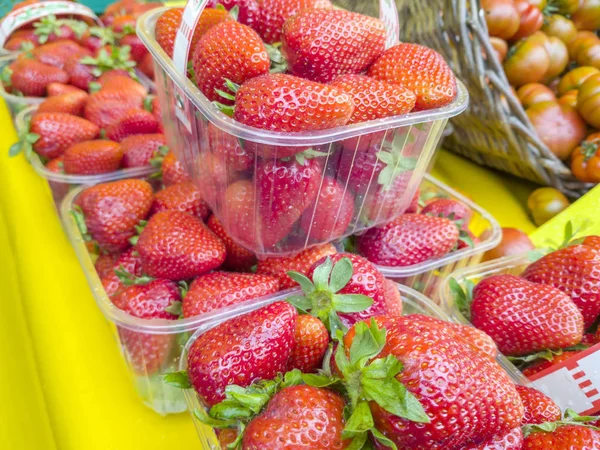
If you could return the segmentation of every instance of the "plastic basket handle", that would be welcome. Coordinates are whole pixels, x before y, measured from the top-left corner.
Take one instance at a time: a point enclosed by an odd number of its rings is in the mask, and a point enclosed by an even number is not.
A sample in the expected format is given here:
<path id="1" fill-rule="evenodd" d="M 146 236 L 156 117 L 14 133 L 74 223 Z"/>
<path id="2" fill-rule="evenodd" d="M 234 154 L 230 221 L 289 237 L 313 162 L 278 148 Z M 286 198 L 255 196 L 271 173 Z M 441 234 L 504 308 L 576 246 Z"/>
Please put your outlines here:
<path id="1" fill-rule="evenodd" d="M 97 22 L 102 27 L 102 23 L 92 10 L 85 6 L 80 4 L 66 1 L 44 1 L 11 12 L 6 15 L 0 24 L 0 47 L 4 47 L 7 39 L 14 31 L 26 24 L 38 19 L 51 15 L 60 15 L 65 14 L 82 16 L 90 18 Z"/>

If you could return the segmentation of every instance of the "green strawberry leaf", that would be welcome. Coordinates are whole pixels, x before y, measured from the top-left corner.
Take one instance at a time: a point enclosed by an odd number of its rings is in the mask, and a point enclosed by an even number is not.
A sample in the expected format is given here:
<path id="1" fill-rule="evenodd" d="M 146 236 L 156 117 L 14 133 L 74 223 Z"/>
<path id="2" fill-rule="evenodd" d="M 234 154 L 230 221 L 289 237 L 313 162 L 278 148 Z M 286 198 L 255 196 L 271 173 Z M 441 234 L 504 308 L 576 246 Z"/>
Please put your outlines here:
<path id="1" fill-rule="evenodd" d="M 115 45 L 117 36 L 111 28 L 98 27 L 96 26 L 94 27 L 90 27 L 89 30 L 90 35 L 100 38 L 101 42 L 101 46 L 110 45 Z"/>
<path id="2" fill-rule="evenodd" d="M 328 387 L 333 385 L 339 382 L 339 378 L 329 376 L 321 374 L 301 374 L 301 378 L 303 382 L 307 385 L 320 388 Z"/>
<path id="3" fill-rule="evenodd" d="M 17 156 L 21 152 L 23 148 L 23 144 L 19 141 L 10 146 L 9 151 L 9 157 L 13 157 Z"/>
<path id="4" fill-rule="evenodd" d="M 347 332 L 347 328 L 341 321 L 336 311 L 332 309 L 329 314 L 324 323 L 332 336 L 336 335 L 338 331 L 345 333 Z"/>
<path id="5" fill-rule="evenodd" d="M 114 272 L 124 286 L 141 285 L 145 285 L 156 279 L 148 276 L 143 276 L 137 277 L 125 270 L 125 268 L 121 264 L 118 269 L 114 269 Z"/>
<path id="6" fill-rule="evenodd" d="M 507 356 L 508 359 L 515 364 L 522 364 L 534 362 L 540 360 L 553 361 L 554 357 L 563 353 L 563 349 L 554 350 L 546 349 L 539 352 L 527 355 L 519 356 Z"/>
<path id="7" fill-rule="evenodd" d="M 72 216 L 75 222 L 76 226 L 77 226 L 84 241 L 91 241 L 91 237 L 88 232 L 87 224 L 86 224 L 84 215 L 82 209 L 78 206 L 74 206 L 71 212 L 71 216 Z"/>
<path id="8" fill-rule="evenodd" d="M 346 423 L 345 427 L 342 433 L 342 439 L 347 439 L 362 435 L 367 436 L 367 432 L 374 427 L 374 421 L 368 402 L 364 401 L 360 401 L 356 406 Z"/>
<path id="9" fill-rule="evenodd" d="M 287 61 L 283 55 L 281 51 L 281 43 L 268 44 L 264 43 L 270 62 L 270 73 L 284 73 L 288 70 L 288 65 Z"/>
<path id="10" fill-rule="evenodd" d="M 327 257 L 324 262 L 315 268 L 313 272 L 312 280 L 316 289 L 321 291 L 328 289 L 330 275 L 333 267 L 333 263 L 330 257 Z"/>
<path id="11" fill-rule="evenodd" d="M 11 79 L 13 72 L 9 67 L 10 66 L 6 66 L 2 71 L 0 74 L 0 79 L 5 87 L 8 87 L 12 85 Z"/>
<path id="12" fill-rule="evenodd" d="M 230 428 L 237 423 L 235 420 L 224 420 L 216 419 L 210 416 L 204 409 L 200 408 L 196 408 L 193 413 L 196 418 L 201 422 L 205 424 L 214 428 Z"/>
<path id="13" fill-rule="evenodd" d="M 311 307 L 311 303 L 309 299 L 301 295 L 293 295 L 286 298 L 286 301 L 296 308 L 299 312 L 304 313 L 308 313 Z"/>
<path id="14" fill-rule="evenodd" d="M 350 364 L 364 367 L 367 361 L 377 356 L 381 351 L 385 345 L 386 339 L 386 332 L 385 328 L 380 329 L 375 321 L 372 318 L 369 326 L 364 322 L 359 322 L 355 327 L 356 334 L 350 348 Z"/>
<path id="15" fill-rule="evenodd" d="M 361 312 L 369 308 L 373 304 L 374 300 L 366 295 L 358 294 L 337 294 L 333 296 L 331 303 L 336 312 L 349 313 Z"/>
<path id="16" fill-rule="evenodd" d="M 215 88 L 215 91 L 219 96 L 228 100 L 235 101 L 235 96 L 224 91 L 219 89 Z"/>
<path id="17" fill-rule="evenodd" d="M 162 378 L 163 382 L 172 386 L 176 387 L 180 389 L 188 389 L 192 388 L 192 384 L 190 382 L 186 371 L 181 371 L 179 372 L 174 372 L 165 374 Z"/>
<path id="18" fill-rule="evenodd" d="M 396 444 L 388 438 L 376 428 L 374 428 L 370 430 L 374 438 L 379 442 L 385 446 L 388 447 L 393 450 L 398 450 Z"/>
<path id="19" fill-rule="evenodd" d="M 239 7 L 240 6 L 236 5 L 229 11 L 230 16 L 236 21 L 238 21 L 239 11 Z M 218 4 L 217 7 L 222 6 L 222 5 Z"/>
<path id="20" fill-rule="evenodd" d="M 363 377 L 364 377 L 376 380 L 380 380 L 395 376 L 401 372 L 403 365 L 401 361 L 389 354 L 387 357 L 374 360 L 367 366 L 365 368 L 363 372 Z"/>
<path id="21" fill-rule="evenodd" d="M 386 380 L 376 380 L 363 377 L 362 386 L 365 397 L 369 400 L 375 401 L 384 409 L 394 415 L 419 423 L 429 423 L 430 420 L 421 404 L 415 396 L 407 390 L 405 386 L 393 377 Z"/>
<path id="22" fill-rule="evenodd" d="M 449 278 L 449 284 L 450 290 L 453 297 L 454 302 L 460 313 L 468 320 L 470 320 L 471 314 L 472 290 L 473 292 L 474 285 L 472 281 L 468 280 L 465 283 L 466 291 L 455 278 Z"/>
<path id="23" fill-rule="evenodd" d="M 229 105 L 226 105 L 222 103 L 216 101 L 212 101 L 213 105 L 223 113 L 228 116 L 233 118 L 234 111 L 234 107 Z"/>
<path id="24" fill-rule="evenodd" d="M 315 291 L 315 287 L 312 281 L 307 277 L 303 274 L 298 272 L 292 271 L 288 271 L 287 274 L 290 278 L 300 285 L 301 288 L 305 295 L 311 295 Z"/>
<path id="25" fill-rule="evenodd" d="M 469 246 L 469 248 L 474 248 L 475 246 L 473 240 L 468 232 L 464 230 L 460 229 L 460 225 L 459 227 L 459 241 L 463 242 Z"/>
<path id="26" fill-rule="evenodd" d="M 165 311 L 169 313 L 178 317 L 182 316 L 182 302 L 180 301 L 175 301 L 165 308 Z"/>
<path id="27" fill-rule="evenodd" d="M 352 277 L 353 273 L 353 268 L 351 260 L 348 258 L 342 258 L 334 265 L 332 270 L 329 282 L 329 289 L 334 293 L 338 292 L 349 283 Z"/>
<path id="28" fill-rule="evenodd" d="M 334 355 L 335 361 L 338 368 L 342 374 L 346 374 L 350 365 L 350 362 L 347 356 L 344 348 L 340 340 L 340 343 L 337 348 Z"/>
<path id="29" fill-rule="evenodd" d="M 284 375 L 283 381 L 281 385 L 282 388 L 287 387 L 294 386 L 302 384 L 303 380 L 302 374 L 300 370 L 296 369 L 289 371 Z"/>

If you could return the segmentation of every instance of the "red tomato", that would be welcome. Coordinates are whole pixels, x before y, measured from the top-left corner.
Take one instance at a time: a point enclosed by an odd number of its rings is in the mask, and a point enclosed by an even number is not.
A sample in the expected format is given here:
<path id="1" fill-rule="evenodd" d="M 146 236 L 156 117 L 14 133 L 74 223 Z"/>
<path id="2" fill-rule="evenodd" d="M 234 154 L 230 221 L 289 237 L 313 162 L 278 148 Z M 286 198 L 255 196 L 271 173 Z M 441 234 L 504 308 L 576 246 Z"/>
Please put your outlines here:
<path id="1" fill-rule="evenodd" d="M 502 239 L 499 245 L 495 248 L 484 253 L 482 260 L 487 261 L 504 257 L 522 254 L 535 248 L 534 245 L 526 233 L 520 230 L 513 228 L 502 228 Z"/>
<path id="2" fill-rule="evenodd" d="M 577 11 L 572 15 L 572 19 L 578 29 L 583 30 L 594 31 L 600 29 L 600 0 L 581 0 Z"/>
<path id="3" fill-rule="evenodd" d="M 593 133 L 584 140 L 579 147 L 576 148 L 572 156 L 571 169 L 576 178 L 583 182 L 592 183 L 600 183 L 600 133 Z"/>
<path id="4" fill-rule="evenodd" d="M 510 84 L 519 87 L 528 83 L 535 83 L 542 80 L 550 66 L 550 57 L 546 49 L 545 44 L 547 39 L 545 36 L 533 35 L 523 40 L 515 45 L 503 65 L 505 73 Z"/>
<path id="5" fill-rule="evenodd" d="M 539 83 L 530 83 L 520 87 L 517 91 L 517 96 L 523 107 L 526 109 L 535 104 L 548 101 L 556 101 L 556 95 L 546 86 Z"/>
<path id="6" fill-rule="evenodd" d="M 579 90 L 577 101 L 577 109 L 587 123 L 596 128 L 600 128 L 600 72 L 587 78 Z"/>
<path id="7" fill-rule="evenodd" d="M 550 187 L 544 187 L 536 190 L 528 197 L 528 206 L 535 224 L 540 226 L 567 208 L 570 204 L 569 200 L 558 190 Z"/>
<path id="8" fill-rule="evenodd" d="M 519 13 L 515 7 L 513 0 L 481 0 L 480 5 L 484 12 L 489 34 L 492 36 L 506 40 L 512 38 L 519 29 L 520 23 L 520 18 Z"/>
<path id="9" fill-rule="evenodd" d="M 531 4 L 526 0 L 515 0 L 514 4 L 520 16 L 520 22 L 518 31 L 512 36 L 511 40 L 517 40 L 529 36 L 538 31 L 542 28 L 544 20 L 543 18 L 543 14 L 538 8 Z"/>
<path id="10" fill-rule="evenodd" d="M 585 81 L 586 79 L 595 74 L 600 72 L 599 70 L 594 67 L 585 66 L 581 67 L 578 67 L 572 70 L 567 73 L 562 77 L 558 86 L 558 92 L 561 96 L 573 90 L 578 90 Z"/>

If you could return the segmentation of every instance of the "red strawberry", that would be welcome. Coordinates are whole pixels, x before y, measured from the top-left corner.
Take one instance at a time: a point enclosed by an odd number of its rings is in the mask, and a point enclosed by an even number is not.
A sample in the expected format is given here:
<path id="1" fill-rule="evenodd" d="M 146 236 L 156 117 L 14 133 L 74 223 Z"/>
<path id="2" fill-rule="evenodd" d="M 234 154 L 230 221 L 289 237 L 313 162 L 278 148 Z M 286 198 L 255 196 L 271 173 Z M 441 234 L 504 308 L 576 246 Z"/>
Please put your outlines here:
<path id="1" fill-rule="evenodd" d="M 599 337 L 600 339 L 600 331 L 598 331 L 594 334 L 595 333 L 585 333 L 582 340 L 580 344 L 583 345 L 590 347 L 600 342 Z"/>
<path id="2" fill-rule="evenodd" d="M 417 214 L 404 214 L 392 222 L 378 228 L 373 228 L 357 237 L 356 243 L 358 252 L 377 265 L 400 267 L 410 266 L 441 257 L 449 252 L 456 246 L 459 236 L 459 229 L 451 220 L 441 217 L 433 217 Z"/>
<path id="3" fill-rule="evenodd" d="M 75 92 L 65 93 L 60 95 L 56 95 L 48 98 L 41 103 L 37 109 L 37 113 L 46 112 L 55 112 L 66 113 L 78 116 L 82 116 L 85 105 L 87 101 L 88 95 L 85 91 L 76 91 Z"/>
<path id="4" fill-rule="evenodd" d="M 239 180 L 228 186 L 225 192 L 225 202 L 226 208 L 223 208 L 221 221 L 230 236 L 246 248 L 253 249 L 257 246 L 257 230 L 255 224 L 257 220 L 255 183 L 250 180 Z"/>
<path id="5" fill-rule="evenodd" d="M 600 449 L 600 431 L 595 430 L 581 425 L 567 425 L 565 426 L 560 426 L 553 431 L 549 432 L 540 430 L 532 433 L 525 438 L 523 445 L 522 450 L 545 450 L 549 449 L 556 450 L 595 450 Z"/>
<path id="6" fill-rule="evenodd" d="M 232 101 L 222 97 L 216 90 L 229 91 L 224 80 L 228 79 L 240 85 L 250 79 L 269 72 L 270 63 L 268 54 L 260 38 L 255 31 L 248 27 L 235 21 L 226 21 L 212 27 L 202 37 L 195 48 L 192 59 L 195 76 L 195 81 L 201 91 L 209 100 L 218 101 L 225 104 L 232 104 Z"/>
<path id="7" fill-rule="evenodd" d="M 221 268 L 234 271 L 243 272 L 250 271 L 253 266 L 257 263 L 257 258 L 253 253 L 236 243 L 226 232 L 223 226 L 215 215 L 211 215 L 207 223 L 207 225 L 223 242 L 226 248 L 226 259 Z"/>
<path id="8" fill-rule="evenodd" d="M 137 63 L 140 63 L 147 54 L 149 53 L 144 44 L 136 34 L 127 34 L 119 40 L 119 46 L 129 46 L 131 50 L 130 51 L 131 59 Z"/>
<path id="9" fill-rule="evenodd" d="M 358 150 L 354 147 L 348 148 L 344 147 L 340 153 L 340 160 L 338 170 L 338 179 L 343 183 L 347 183 L 349 188 L 356 194 L 364 194 L 370 189 L 375 189 L 378 185 L 378 178 L 380 173 L 387 165 L 377 157 L 384 151 L 381 147 L 381 139 L 379 139 L 377 145 L 370 145 L 366 149 Z"/>
<path id="10" fill-rule="evenodd" d="M 582 312 L 584 319 L 584 325 L 586 329 L 592 325 L 600 315 L 600 251 L 586 245 L 573 245 L 548 254 L 529 266 L 523 274 L 523 277 L 532 282 L 553 286 L 569 296 Z"/>
<path id="11" fill-rule="evenodd" d="M 409 197 L 407 193 L 410 181 L 413 175 L 414 159 L 400 155 L 396 155 L 389 153 L 392 163 L 387 165 L 382 171 L 377 179 L 372 181 L 370 189 L 364 195 L 360 195 L 362 207 L 361 213 L 368 225 L 375 224 L 384 224 L 395 219 L 410 206 Z"/>
<path id="12" fill-rule="evenodd" d="M 62 155 L 58 157 L 50 160 L 45 164 L 46 170 L 47 168 L 50 172 L 57 173 L 64 173 L 64 159 Z"/>
<path id="13" fill-rule="evenodd" d="M 473 211 L 465 204 L 457 200 L 444 198 L 436 199 L 430 202 L 422 209 L 421 214 L 448 218 L 453 221 L 461 221 L 466 227 L 469 224 L 473 215 Z"/>
<path id="14" fill-rule="evenodd" d="M 191 317 L 203 314 L 222 308 L 276 293 L 279 289 L 279 283 L 277 278 L 271 276 L 242 273 L 221 272 L 217 271 L 197 277 L 192 283 L 183 303 L 183 317 Z"/>
<path id="15" fill-rule="evenodd" d="M 113 273 L 113 268 L 120 255 L 121 254 L 100 254 L 96 260 L 94 266 L 96 270 L 98 277 L 101 279 Z"/>
<path id="16" fill-rule="evenodd" d="M 583 244 L 594 248 L 600 251 L 600 236 L 589 236 L 584 239 Z"/>
<path id="17" fill-rule="evenodd" d="M 64 155 L 64 172 L 70 174 L 89 175 L 106 173 L 115 171 L 119 169 L 123 155 L 123 151 L 121 147 L 118 143 L 108 140 L 95 140 L 77 143 L 65 150 Z"/>
<path id="18" fill-rule="evenodd" d="M 47 89 L 46 88 L 48 97 L 69 93 L 76 92 L 86 92 L 76 87 L 62 83 L 56 82 L 48 84 Z"/>
<path id="19" fill-rule="evenodd" d="M 295 345 L 287 365 L 288 370 L 298 369 L 303 373 L 309 373 L 314 372 L 322 366 L 323 359 L 329 344 L 329 334 L 323 322 L 317 318 L 311 315 L 301 315 L 297 317 L 295 329 Z"/>
<path id="20" fill-rule="evenodd" d="M 190 214 L 178 211 L 162 211 L 152 216 L 139 237 L 136 247 L 142 259 L 144 272 L 149 276 L 177 280 L 189 279 L 219 267 L 225 259 L 225 246 L 204 224 L 200 219 Z"/>
<path id="21" fill-rule="evenodd" d="M 176 320 L 178 315 L 170 312 L 181 299 L 179 289 L 176 283 L 166 280 L 153 280 L 147 284 L 129 286 L 120 291 L 112 300 L 116 306 L 133 316 L 145 319 L 159 319 Z M 122 327 L 118 327 L 121 344 L 125 350 L 128 359 L 135 373 L 142 375 L 149 376 L 155 373 L 167 362 L 175 343 L 175 334 L 155 334 L 138 332 Z"/>
<path id="22" fill-rule="evenodd" d="M 177 160 L 175 156 L 171 151 L 165 155 L 161 166 L 162 172 L 162 181 L 165 186 L 169 186 L 178 183 L 191 180 L 189 176 L 185 170 L 181 162 Z"/>
<path id="23" fill-rule="evenodd" d="M 139 93 L 142 97 L 146 97 L 148 95 L 148 91 L 145 86 L 131 78 L 130 75 L 119 70 L 111 70 L 101 75 L 96 81 L 101 86 L 100 91 L 112 89 L 120 91 L 124 91 L 130 89 Z"/>
<path id="24" fill-rule="evenodd" d="M 387 315 L 396 316 L 402 316 L 403 304 L 401 296 L 397 286 L 395 282 L 386 278 L 384 284 L 385 310 Z"/>
<path id="25" fill-rule="evenodd" d="M 133 246 L 118 256 L 109 273 L 106 274 L 100 279 L 107 295 L 111 297 L 125 287 L 122 281 L 116 273 L 117 270 L 125 272 L 136 278 L 142 276 L 142 263 L 139 254 L 135 248 Z"/>
<path id="26" fill-rule="evenodd" d="M 363 72 L 385 51 L 385 25 L 379 19 L 343 10 L 331 10 L 316 9 L 301 12 L 285 22 L 282 33 L 282 51 L 288 62 L 290 70 L 295 75 L 315 81 L 326 83 L 343 74 L 357 74 Z"/>
<path id="27" fill-rule="evenodd" d="M 191 346 L 187 358 L 187 367 L 189 379 L 200 398 L 206 405 L 211 406 L 223 400 L 225 387 L 233 384 L 244 387 L 259 379 L 268 380 L 273 378 L 280 372 L 284 372 L 294 344 L 294 332 L 297 313 L 294 307 L 286 302 L 276 302 L 252 312 L 228 320 L 201 334 Z"/>
<path id="28" fill-rule="evenodd" d="M 281 289 L 287 289 L 297 287 L 297 283 L 286 274 L 290 271 L 292 271 L 307 275 L 314 264 L 319 261 L 328 256 L 334 255 L 337 251 L 332 244 L 327 243 L 306 249 L 294 256 L 288 257 L 271 257 L 258 261 L 257 270 L 257 274 L 265 274 L 279 277 Z"/>
<path id="29" fill-rule="evenodd" d="M 191 214 L 205 221 L 210 214 L 210 210 L 202 198 L 199 191 L 193 182 L 188 181 L 170 186 L 156 193 L 151 214 L 154 214 L 158 212 L 170 210 L 186 212 Z"/>
<path id="30" fill-rule="evenodd" d="M 468 248 L 472 248 L 481 242 L 479 238 L 473 234 L 470 230 L 466 229 L 462 229 L 460 234 L 466 237 L 458 241 L 457 250 Z"/>
<path id="31" fill-rule="evenodd" d="M 118 89 L 103 90 L 92 94 L 89 98 L 84 111 L 84 117 L 97 125 L 101 128 L 106 128 L 124 117 L 128 111 L 134 108 L 142 108 L 144 97 L 137 92 L 130 89 Z"/>
<path id="32" fill-rule="evenodd" d="M 115 16 L 110 26 L 114 32 L 119 33 L 123 33 L 127 28 L 131 29 L 135 29 L 136 25 L 136 17 L 128 13 L 129 14 L 117 15 Z"/>
<path id="33" fill-rule="evenodd" d="M 512 275 L 498 275 L 483 279 L 474 289 L 471 307 L 471 321 L 473 325 L 491 336 L 498 346 L 500 352 L 509 355 L 524 355 L 548 349 L 558 349 L 578 344 L 583 336 L 583 320 L 581 314 L 571 299 L 553 287 L 536 284 Z"/>
<path id="34" fill-rule="evenodd" d="M 140 221 L 145 219 L 150 211 L 154 197 L 151 185 L 146 181 L 135 179 L 128 179 L 96 185 L 86 189 L 75 199 L 75 205 L 80 207 L 84 216 L 87 231 L 98 244 L 101 249 L 111 253 L 125 251 L 129 246 L 129 239 L 135 235 L 135 227 Z"/>
<path id="35" fill-rule="evenodd" d="M 408 208 L 405 212 L 407 214 L 418 213 L 420 208 L 419 204 L 420 198 L 420 192 L 418 188 L 417 191 L 414 196 L 412 201 Z"/>
<path id="36" fill-rule="evenodd" d="M 74 56 L 80 57 L 91 56 L 91 52 L 77 44 L 76 42 L 68 40 L 61 40 L 46 44 L 31 50 L 32 57 L 40 62 L 62 69 L 68 59 Z"/>
<path id="37" fill-rule="evenodd" d="M 148 166 L 159 151 L 161 147 L 166 145 L 165 135 L 158 133 L 152 134 L 139 134 L 126 137 L 120 143 L 124 153 L 122 164 L 124 168 L 141 167 Z"/>
<path id="38" fill-rule="evenodd" d="M 218 0 L 214 3 L 224 6 L 227 11 L 231 11 L 234 7 L 238 7 L 238 22 L 253 27 L 258 20 L 259 10 L 258 0 Z"/>
<path id="39" fill-rule="evenodd" d="M 286 387 L 273 396 L 265 410 L 257 417 L 251 420 L 245 429 L 242 444 L 244 449 L 275 450 L 309 448 L 313 450 L 340 450 L 346 448 L 350 445 L 350 439 L 343 440 L 345 401 L 340 395 L 326 389 L 303 385 Z"/>
<path id="40" fill-rule="evenodd" d="M 33 146 L 33 150 L 41 156 L 45 158 L 52 159 L 62 155 L 67 148 L 74 144 L 96 138 L 99 132 L 99 128 L 94 124 L 82 118 L 64 113 L 39 113 L 32 116 L 30 127 L 30 132 L 40 136 Z"/>
<path id="41" fill-rule="evenodd" d="M 78 40 L 79 44 L 95 53 L 106 45 L 116 45 L 116 34 L 111 30 L 113 29 L 95 26 L 87 29 Z"/>
<path id="42" fill-rule="evenodd" d="M 157 133 L 159 130 L 159 124 L 152 113 L 142 109 L 136 108 L 125 111 L 120 119 L 112 123 L 107 129 L 107 137 L 118 142 L 131 135 Z"/>
<path id="43" fill-rule="evenodd" d="M 425 110 L 443 107 L 452 102 L 457 93 L 456 80 L 452 71 L 442 56 L 435 51 L 422 45 L 407 43 L 402 43 L 386 50 L 373 64 L 369 69 L 368 75 L 377 79 L 400 85 L 413 91 L 417 96 L 415 110 Z"/>
<path id="44" fill-rule="evenodd" d="M 349 93 L 355 106 L 354 112 L 348 123 L 358 123 L 393 116 L 406 114 L 414 108 L 416 97 L 414 93 L 402 86 L 381 81 L 362 75 L 348 74 L 337 77 L 329 84 L 345 91 Z"/>
<path id="45" fill-rule="evenodd" d="M 240 171 L 245 171 L 253 167 L 255 158 L 253 154 L 249 153 L 241 144 L 239 139 L 232 135 L 222 130 L 210 122 L 208 124 L 208 135 L 211 149 L 216 161 L 224 167 L 225 177 L 228 172 Z M 213 167 L 213 173 L 215 172 Z"/>
<path id="46" fill-rule="evenodd" d="M 561 420 L 562 416 L 561 410 L 555 402 L 537 389 L 531 387 L 516 385 L 516 388 L 521 398 L 524 408 L 523 424 L 541 424 L 547 422 L 553 422 Z"/>
<path id="47" fill-rule="evenodd" d="M 154 61 L 151 53 L 147 53 L 142 59 L 140 63 L 138 64 L 137 68 L 145 75 L 152 80 L 155 80 Z"/>
<path id="48" fill-rule="evenodd" d="M 521 450 L 523 441 L 523 433 L 520 427 L 517 427 L 499 436 L 495 436 L 480 443 L 470 443 L 459 447 L 455 450 Z"/>
<path id="49" fill-rule="evenodd" d="M 77 88 L 88 91 L 90 82 L 95 81 L 96 77 L 93 73 L 93 66 L 82 64 L 80 56 L 74 55 L 65 61 L 63 69 L 68 75 L 69 83 Z"/>
<path id="50" fill-rule="evenodd" d="M 49 84 L 54 82 L 67 83 L 69 80 L 69 75 L 63 70 L 40 62 L 32 59 L 18 59 L 7 67 L 10 72 L 10 83 L 13 92 L 17 91 L 26 96 L 43 97 L 46 93 L 46 88 Z"/>
<path id="51" fill-rule="evenodd" d="M 524 375 L 530 378 L 534 375 L 547 369 L 555 365 L 565 361 L 569 359 L 579 353 L 581 351 L 567 351 L 554 355 L 552 355 L 552 359 L 550 361 L 546 360 L 539 360 L 535 362 L 526 368 L 522 371 Z"/>

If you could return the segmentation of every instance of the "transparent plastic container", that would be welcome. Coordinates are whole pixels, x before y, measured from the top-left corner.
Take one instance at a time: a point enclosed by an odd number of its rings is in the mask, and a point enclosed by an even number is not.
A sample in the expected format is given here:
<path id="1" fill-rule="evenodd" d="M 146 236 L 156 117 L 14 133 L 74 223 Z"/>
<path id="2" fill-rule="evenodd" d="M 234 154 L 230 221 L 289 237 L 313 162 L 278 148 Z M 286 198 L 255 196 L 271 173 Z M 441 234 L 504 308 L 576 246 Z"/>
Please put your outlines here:
<path id="1" fill-rule="evenodd" d="M 502 240 L 502 231 L 500 226 L 493 216 L 475 203 L 427 173 L 420 186 L 421 194 L 458 200 L 464 203 L 474 212 L 468 228 L 480 241 L 473 247 L 458 250 L 438 258 L 410 266 L 401 267 L 377 266 L 381 273 L 393 280 L 421 292 L 438 302 L 438 289 L 442 281 L 451 273 L 459 269 L 479 264 L 485 252 L 496 247 Z"/>
<path id="2" fill-rule="evenodd" d="M 464 320 L 454 320 L 447 314 L 430 300 L 422 294 L 402 285 L 396 284 L 403 301 L 403 315 L 416 314 L 426 315 L 447 321 L 452 321 L 460 323 L 468 323 Z M 203 407 L 193 389 L 184 390 L 186 400 L 200 439 L 202 449 L 221 450 L 216 437 L 212 428 L 204 424 L 197 419 L 193 413 L 194 409 Z M 179 370 L 187 370 L 187 354 L 190 347 L 199 336 L 222 321 L 238 316 L 247 312 L 236 311 L 226 317 L 222 317 L 220 322 L 207 323 L 198 328 L 188 341 L 181 356 L 179 364 Z M 514 382 L 528 386 L 529 382 L 504 356 L 498 356 L 497 361 L 509 375 Z M 271 302 L 282 300 L 297 291 L 290 291 L 286 293 L 282 293 L 272 296 Z"/>
<path id="3" fill-rule="evenodd" d="M 457 98 L 449 105 L 442 108 L 314 132 L 287 133 L 262 130 L 244 125 L 221 113 L 188 78 L 179 73 L 173 62 L 155 41 L 154 32 L 156 20 L 166 9 L 151 10 L 138 19 L 137 34 L 153 56 L 157 87 L 167 142 L 198 185 L 206 201 L 234 240 L 259 255 L 284 255 L 296 253 L 310 246 L 334 240 L 390 220 L 406 210 L 428 166 L 448 119 L 464 111 L 468 103 L 468 95 L 463 83 L 457 81 Z M 282 161 L 307 149 L 319 152 L 309 164 L 312 171 L 310 188 L 289 188 L 289 192 L 281 193 L 257 182 L 261 172 L 269 163 L 280 167 L 296 163 Z M 393 152 L 399 162 L 394 168 L 396 175 L 388 190 L 378 182 L 378 174 L 381 169 L 374 167 L 367 172 L 358 166 L 358 162 L 381 151 Z M 322 187 L 333 185 L 349 199 L 332 207 L 330 201 L 320 200 Z M 241 187 L 252 192 L 243 206 L 237 205 L 235 212 L 228 200 L 239 192 Z M 248 164 L 242 165 L 238 159 L 226 158 L 225 146 L 245 155 Z M 288 201 L 303 206 L 288 208 L 278 206 Z M 237 217 L 239 207 L 247 210 L 244 221 Z M 314 226 L 316 222 L 331 224 L 330 229 Z M 190 113 L 181 120 L 184 111 Z"/>
<path id="4" fill-rule="evenodd" d="M 81 186 L 69 192 L 61 206 L 61 215 L 64 228 L 77 256 L 98 307 L 109 321 L 136 389 L 143 403 L 161 415 L 184 412 L 187 408 L 182 391 L 162 382 L 161 378 L 163 374 L 178 370 L 182 349 L 192 332 L 200 327 L 219 322 L 232 315 L 245 313 L 268 304 L 280 296 L 285 296 L 285 290 L 275 296 L 267 296 L 220 309 L 200 316 L 180 320 L 152 319 L 143 319 L 132 316 L 114 306 L 106 293 L 94 267 L 94 260 L 71 214 L 74 200 L 85 188 Z M 156 360 L 140 358 L 140 349 L 151 345 L 162 349 L 159 366 Z"/>

